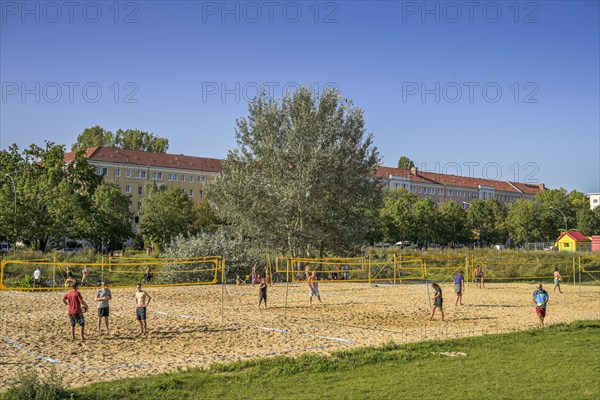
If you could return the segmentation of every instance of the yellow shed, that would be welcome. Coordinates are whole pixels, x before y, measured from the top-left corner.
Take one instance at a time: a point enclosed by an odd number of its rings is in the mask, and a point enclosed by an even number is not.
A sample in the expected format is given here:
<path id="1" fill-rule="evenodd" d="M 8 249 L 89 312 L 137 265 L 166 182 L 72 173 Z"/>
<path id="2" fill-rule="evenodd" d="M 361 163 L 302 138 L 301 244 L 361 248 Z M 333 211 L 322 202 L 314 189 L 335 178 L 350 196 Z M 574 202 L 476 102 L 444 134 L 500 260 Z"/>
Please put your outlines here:
<path id="1" fill-rule="evenodd" d="M 563 233 L 557 238 L 556 243 L 556 248 L 560 251 L 591 251 L 591 244 L 592 242 L 590 238 L 585 236 L 577 231 L 569 231 Z"/>

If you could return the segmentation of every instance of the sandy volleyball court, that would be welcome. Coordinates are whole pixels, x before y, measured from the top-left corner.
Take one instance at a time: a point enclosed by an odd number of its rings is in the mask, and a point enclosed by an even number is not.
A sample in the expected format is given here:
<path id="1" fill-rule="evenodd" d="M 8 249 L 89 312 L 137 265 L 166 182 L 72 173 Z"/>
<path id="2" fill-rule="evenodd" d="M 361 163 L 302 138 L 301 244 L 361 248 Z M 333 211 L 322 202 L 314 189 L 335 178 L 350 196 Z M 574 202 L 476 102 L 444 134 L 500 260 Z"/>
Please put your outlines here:
<path id="1" fill-rule="evenodd" d="M 435 321 L 429 323 L 429 299 L 425 284 L 389 286 L 348 283 L 320 283 L 323 304 L 309 306 L 306 286 L 295 284 L 289 286 L 287 316 L 284 320 L 285 283 L 270 287 L 268 292 L 269 310 L 257 310 L 258 288 L 249 286 L 226 286 L 146 287 L 153 299 L 148 309 L 148 337 L 138 338 L 139 327 L 135 320 L 134 289 L 113 289 L 110 320 L 113 328 L 110 335 L 96 331 L 96 311 L 93 307 L 86 315 L 87 342 L 69 341 L 66 308 L 60 301 L 65 292 L 0 292 L 0 374 L 5 382 L 17 376 L 20 370 L 31 368 L 45 374 L 53 365 L 66 376 L 65 382 L 73 386 L 127 377 L 145 376 L 184 368 L 205 366 L 213 362 L 224 362 L 281 354 L 296 355 L 306 352 L 324 353 L 366 345 L 378 345 L 388 341 L 403 342 L 449 338 L 519 330 L 535 327 L 537 323 L 531 296 L 535 288 L 532 284 L 487 284 L 484 290 L 467 286 L 463 307 L 455 307 L 452 285 L 443 285 L 446 322 L 442 323 L 437 314 Z M 586 319 L 600 319 L 600 287 L 564 288 L 564 294 L 552 293 L 552 285 L 548 284 L 550 296 L 547 324 Z M 84 300 L 94 305 L 95 289 L 82 289 Z M 225 301 L 221 307 L 222 290 Z"/>

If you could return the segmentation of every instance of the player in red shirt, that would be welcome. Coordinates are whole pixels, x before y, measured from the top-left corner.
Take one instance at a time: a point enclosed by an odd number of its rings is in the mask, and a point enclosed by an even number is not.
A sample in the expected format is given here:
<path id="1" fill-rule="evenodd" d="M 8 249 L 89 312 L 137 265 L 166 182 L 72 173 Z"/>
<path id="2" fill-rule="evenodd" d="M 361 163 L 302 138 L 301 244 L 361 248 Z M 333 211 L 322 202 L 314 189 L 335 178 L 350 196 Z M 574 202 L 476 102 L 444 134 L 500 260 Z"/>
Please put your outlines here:
<path id="1" fill-rule="evenodd" d="M 68 312 L 70 323 L 71 340 L 75 340 L 75 326 L 77 323 L 80 327 L 81 340 L 85 341 L 84 330 L 84 318 L 83 313 L 87 311 L 88 305 L 83 299 L 80 292 L 77 290 L 79 286 L 79 282 L 75 281 L 73 284 L 72 288 L 63 298 L 63 303 L 68 306 Z"/>

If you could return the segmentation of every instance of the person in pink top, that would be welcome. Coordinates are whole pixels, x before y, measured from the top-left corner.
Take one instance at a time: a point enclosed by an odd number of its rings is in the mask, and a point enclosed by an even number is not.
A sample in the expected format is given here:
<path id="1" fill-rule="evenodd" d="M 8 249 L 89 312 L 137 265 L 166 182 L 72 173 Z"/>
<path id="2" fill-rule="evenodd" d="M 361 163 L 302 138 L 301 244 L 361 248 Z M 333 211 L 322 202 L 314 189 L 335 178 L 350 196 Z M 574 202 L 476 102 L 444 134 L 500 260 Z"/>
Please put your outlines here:
<path id="1" fill-rule="evenodd" d="M 88 305 L 83 299 L 80 292 L 78 290 L 79 284 L 76 280 L 72 285 L 72 289 L 62 298 L 64 304 L 68 306 L 68 312 L 70 323 L 71 340 L 75 340 L 75 326 L 77 323 L 80 327 L 81 340 L 85 341 L 84 328 L 85 323 L 83 313 L 87 311 Z"/>

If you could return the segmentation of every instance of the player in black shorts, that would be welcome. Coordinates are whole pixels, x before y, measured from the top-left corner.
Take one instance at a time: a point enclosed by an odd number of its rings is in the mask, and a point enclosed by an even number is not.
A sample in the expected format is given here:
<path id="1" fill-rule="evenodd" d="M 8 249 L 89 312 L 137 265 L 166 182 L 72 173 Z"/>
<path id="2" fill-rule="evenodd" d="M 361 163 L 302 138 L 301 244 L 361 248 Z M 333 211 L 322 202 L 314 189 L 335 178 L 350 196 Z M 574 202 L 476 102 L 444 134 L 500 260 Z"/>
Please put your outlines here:
<path id="1" fill-rule="evenodd" d="M 265 278 L 261 278 L 259 286 L 259 301 L 258 305 L 260 309 L 260 306 L 264 299 L 265 310 L 267 307 L 267 284 Z"/>

